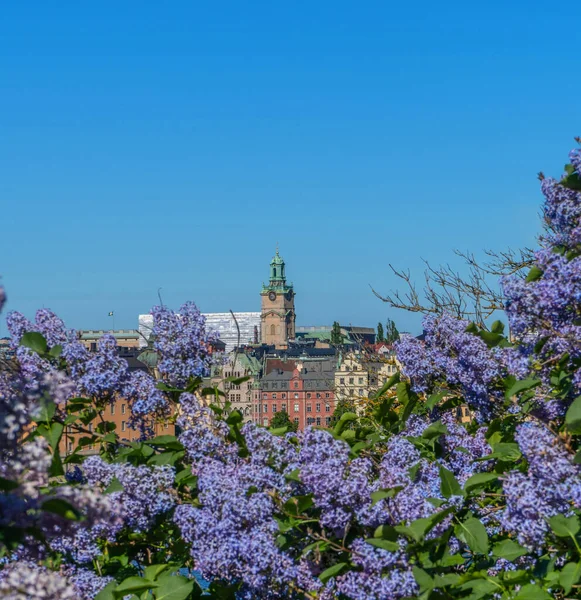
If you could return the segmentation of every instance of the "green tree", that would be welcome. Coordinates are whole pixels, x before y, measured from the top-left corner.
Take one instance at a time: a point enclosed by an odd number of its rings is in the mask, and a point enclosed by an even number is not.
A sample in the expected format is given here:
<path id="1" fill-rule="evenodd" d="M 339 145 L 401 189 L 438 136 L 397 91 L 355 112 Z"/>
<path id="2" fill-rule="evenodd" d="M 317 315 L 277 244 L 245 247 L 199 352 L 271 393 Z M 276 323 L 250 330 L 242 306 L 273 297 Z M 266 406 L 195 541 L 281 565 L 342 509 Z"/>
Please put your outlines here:
<path id="1" fill-rule="evenodd" d="M 383 326 L 381 322 L 379 322 L 377 327 L 377 331 L 376 342 L 380 343 L 384 341 L 385 340 L 384 335 L 384 330 Z"/>
<path id="2" fill-rule="evenodd" d="M 333 324 L 331 334 L 331 344 L 335 346 L 339 346 L 343 344 L 343 335 L 341 332 L 341 328 L 339 323 L 336 320 Z"/>
<path id="3" fill-rule="evenodd" d="M 298 424 L 291 420 L 287 412 L 285 411 L 278 411 L 273 417 L 270 422 L 270 428 L 277 428 L 288 427 L 290 431 L 294 431 L 296 432 L 298 428 Z"/>
<path id="4" fill-rule="evenodd" d="M 399 340 L 400 335 L 398 330 L 394 322 L 390 319 L 387 320 L 386 326 L 385 341 L 389 343 L 393 343 Z"/>

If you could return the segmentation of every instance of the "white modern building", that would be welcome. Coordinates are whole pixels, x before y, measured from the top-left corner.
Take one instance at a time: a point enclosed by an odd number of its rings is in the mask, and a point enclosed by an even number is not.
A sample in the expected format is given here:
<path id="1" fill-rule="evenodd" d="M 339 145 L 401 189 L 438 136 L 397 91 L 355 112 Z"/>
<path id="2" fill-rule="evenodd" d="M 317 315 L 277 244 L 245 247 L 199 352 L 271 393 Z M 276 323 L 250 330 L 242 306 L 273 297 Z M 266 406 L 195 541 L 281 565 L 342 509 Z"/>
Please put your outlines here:
<path id="1" fill-rule="evenodd" d="M 226 352 L 230 352 L 240 343 L 241 345 L 250 343 L 254 343 L 256 338 L 259 342 L 261 338 L 261 312 L 242 312 L 234 313 L 234 317 L 229 313 L 202 313 L 206 320 L 206 326 L 208 330 L 218 332 L 221 340 L 226 344 Z M 140 346 L 143 347 L 147 345 L 153 326 L 153 318 L 151 314 L 139 315 L 139 320 Z"/>

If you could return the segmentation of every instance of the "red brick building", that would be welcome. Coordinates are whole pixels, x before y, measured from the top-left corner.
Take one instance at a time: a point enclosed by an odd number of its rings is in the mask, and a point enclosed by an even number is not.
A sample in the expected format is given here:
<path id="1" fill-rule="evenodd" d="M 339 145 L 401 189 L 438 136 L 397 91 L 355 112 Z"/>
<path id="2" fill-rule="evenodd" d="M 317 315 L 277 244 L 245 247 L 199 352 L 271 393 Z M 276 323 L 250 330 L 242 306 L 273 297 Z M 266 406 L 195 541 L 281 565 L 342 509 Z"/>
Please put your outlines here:
<path id="1" fill-rule="evenodd" d="M 282 365 L 267 365 L 266 372 L 254 394 L 254 421 L 267 427 L 271 420 L 277 412 L 283 411 L 287 412 L 291 420 L 298 424 L 298 428 L 302 429 L 309 425 L 323 427 L 330 426 L 332 414 L 335 408 L 334 379 L 335 364 L 333 360 L 295 361 L 290 361 Z"/>

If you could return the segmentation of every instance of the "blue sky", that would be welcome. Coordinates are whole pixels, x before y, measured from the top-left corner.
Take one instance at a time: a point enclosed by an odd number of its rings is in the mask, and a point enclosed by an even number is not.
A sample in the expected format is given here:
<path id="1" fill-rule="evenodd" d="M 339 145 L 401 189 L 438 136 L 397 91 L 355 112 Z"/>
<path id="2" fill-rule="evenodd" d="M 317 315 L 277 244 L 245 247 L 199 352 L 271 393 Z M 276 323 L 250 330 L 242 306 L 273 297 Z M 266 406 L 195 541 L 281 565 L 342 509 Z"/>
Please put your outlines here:
<path id="1" fill-rule="evenodd" d="M 107 312 L 115 310 L 117 327 L 136 327 L 138 314 L 156 304 L 159 287 L 165 303 L 176 308 L 191 298 L 205 311 L 259 310 L 259 292 L 277 241 L 296 289 L 297 325 L 341 323 L 373 326 L 391 316 L 402 330 L 420 331 L 419 316 L 393 311 L 371 294 L 370 285 L 383 292 L 398 286 L 388 264 L 408 268 L 421 281 L 422 258 L 455 264 L 453 249 L 505 248 L 532 244 L 539 227 L 538 171 L 559 176 L 575 135 L 579 135 L 578 26 L 581 6 L 538 2 L 440 3 L 342 2 L 103 2 L 5 2 L 0 23 L 0 274 L 9 297 L 8 307 L 32 316 L 36 307 L 52 307 L 74 328 L 110 328 Z"/>

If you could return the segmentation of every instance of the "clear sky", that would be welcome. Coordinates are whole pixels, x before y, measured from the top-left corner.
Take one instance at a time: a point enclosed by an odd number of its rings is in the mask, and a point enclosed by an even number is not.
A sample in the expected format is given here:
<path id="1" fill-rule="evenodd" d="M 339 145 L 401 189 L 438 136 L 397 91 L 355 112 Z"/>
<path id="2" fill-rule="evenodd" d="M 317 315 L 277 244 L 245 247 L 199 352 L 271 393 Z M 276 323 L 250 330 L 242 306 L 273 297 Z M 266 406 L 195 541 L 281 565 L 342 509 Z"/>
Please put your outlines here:
<path id="1" fill-rule="evenodd" d="M 373 326 L 391 316 L 402 330 L 420 331 L 418 316 L 393 311 L 371 294 L 370 285 L 384 292 L 398 285 L 387 265 L 406 267 L 421 281 L 421 258 L 454 263 L 453 248 L 474 250 L 531 244 L 538 229 L 539 192 L 536 172 L 560 175 L 575 135 L 580 135 L 579 27 L 581 4 L 516 0 L 512 2 L 344 2 L 340 1 L 250 2 L 137 1 L 55 2 L 3 2 L 0 19 L 0 274 L 9 297 L 8 307 L 32 316 L 36 307 L 53 308 L 74 328 L 110 328 L 107 312 L 115 310 L 115 327 L 137 327 L 137 316 L 156 303 L 158 287 L 165 303 L 175 308 L 190 298 L 204 311 L 260 310 L 259 291 L 277 242 L 296 290 L 297 325 L 341 323 Z"/>

